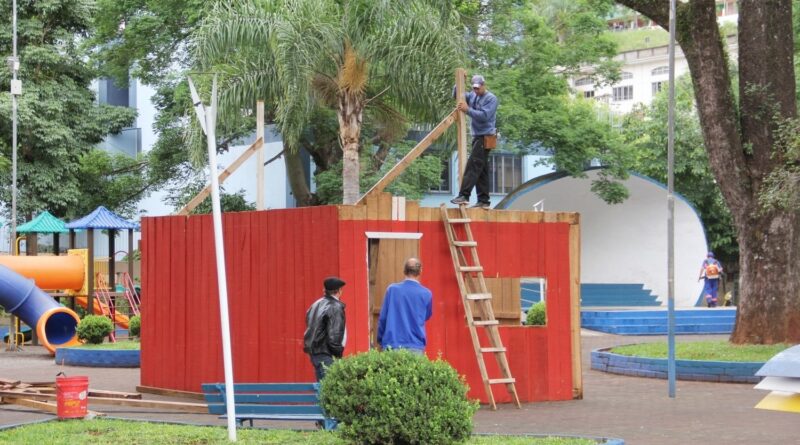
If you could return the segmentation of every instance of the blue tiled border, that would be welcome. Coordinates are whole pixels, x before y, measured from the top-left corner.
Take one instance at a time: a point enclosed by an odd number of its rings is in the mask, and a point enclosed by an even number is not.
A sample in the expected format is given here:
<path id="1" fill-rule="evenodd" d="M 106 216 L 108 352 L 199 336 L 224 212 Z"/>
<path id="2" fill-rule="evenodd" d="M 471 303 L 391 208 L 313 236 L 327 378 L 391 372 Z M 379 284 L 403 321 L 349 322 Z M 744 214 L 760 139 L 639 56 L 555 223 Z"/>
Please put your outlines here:
<path id="1" fill-rule="evenodd" d="M 757 383 L 762 379 L 754 374 L 763 366 L 763 362 L 733 362 L 690 360 L 676 360 L 676 379 L 684 380 L 735 383 Z M 662 359 L 620 355 L 610 352 L 610 348 L 602 348 L 591 351 L 591 369 L 617 374 L 634 376 L 667 379 L 667 359 Z"/>
<path id="2" fill-rule="evenodd" d="M 135 368 L 140 367 L 140 350 L 115 350 L 91 349 L 69 348 L 56 348 L 55 362 L 60 365 L 94 367 L 120 367 Z"/>

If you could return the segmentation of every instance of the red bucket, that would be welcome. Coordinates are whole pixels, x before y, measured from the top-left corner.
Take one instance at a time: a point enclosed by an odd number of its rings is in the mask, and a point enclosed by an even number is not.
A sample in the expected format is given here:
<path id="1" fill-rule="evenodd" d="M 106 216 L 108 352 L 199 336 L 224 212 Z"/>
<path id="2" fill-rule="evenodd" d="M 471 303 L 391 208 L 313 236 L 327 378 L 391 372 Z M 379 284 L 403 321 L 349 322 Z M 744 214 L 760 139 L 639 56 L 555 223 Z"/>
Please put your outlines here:
<path id="1" fill-rule="evenodd" d="M 56 376 L 57 409 L 58 419 L 82 418 L 86 416 L 88 411 L 88 391 L 89 385 L 87 376 L 76 376 L 72 377 L 62 376 Z"/>

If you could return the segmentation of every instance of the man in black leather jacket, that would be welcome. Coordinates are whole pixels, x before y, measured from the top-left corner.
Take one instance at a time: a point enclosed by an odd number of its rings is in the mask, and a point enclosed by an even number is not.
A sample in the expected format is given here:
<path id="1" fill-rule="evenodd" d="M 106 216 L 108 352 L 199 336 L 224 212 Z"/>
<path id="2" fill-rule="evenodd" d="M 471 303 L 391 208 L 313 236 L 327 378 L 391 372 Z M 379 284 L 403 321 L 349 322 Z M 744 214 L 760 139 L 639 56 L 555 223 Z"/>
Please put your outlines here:
<path id="1" fill-rule="evenodd" d="M 315 369 L 317 381 L 321 380 L 325 375 L 326 367 L 330 366 L 334 357 L 341 358 L 346 340 L 344 303 L 339 300 L 345 282 L 337 277 L 330 277 L 324 280 L 325 295 L 312 304 L 306 314 L 306 322 L 307 328 L 304 334 L 304 352 L 309 354 L 311 362 Z"/>

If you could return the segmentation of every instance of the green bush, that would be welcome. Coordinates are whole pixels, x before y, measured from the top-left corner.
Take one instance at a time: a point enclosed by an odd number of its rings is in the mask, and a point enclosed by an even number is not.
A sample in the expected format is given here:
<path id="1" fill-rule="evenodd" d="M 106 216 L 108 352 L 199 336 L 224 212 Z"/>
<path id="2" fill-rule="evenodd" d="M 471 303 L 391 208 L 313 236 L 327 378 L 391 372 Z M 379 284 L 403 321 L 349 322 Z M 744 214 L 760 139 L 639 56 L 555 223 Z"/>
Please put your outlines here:
<path id="1" fill-rule="evenodd" d="M 77 335 L 79 339 L 91 344 L 101 344 L 105 338 L 113 331 L 114 327 L 112 322 L 108 317 L 102 316 L 89 315 L 82 319 L 78 325 L 77 330 Z"/>
<path id="2" fill-rule="evenodd" d="M 130 318 L 129 323 L 129 330 L 130 336 L 135 337 L 139 337 L 141 328 L 141 316 L 137 315 Z"/>
<path id="3" fill-rule="evenodd" d="M 335 361 L 328 371 L 321 384 L 320 395 L 321 404 L 326 413 L 339 421 L 339 431 L 343 438 L 353 443 L 364 444 L 446 444 L 462 442 L 470 437 L 473 427 L 472 418 L 478 407 L 478 403 L 467 399 L 468 386 L 449 364 L 441 360 L 429 361 L 426 357 L 402 350 L 382 352 L 372 351 Z"/>
<path id="4" fill-rule="evenodd" d="M 540 325 L 538 326 L 546 325 L 546 306 L 544 301 L 541 301 L 531 306 L 527 312 L 526 321 L 525 325 Z"/>

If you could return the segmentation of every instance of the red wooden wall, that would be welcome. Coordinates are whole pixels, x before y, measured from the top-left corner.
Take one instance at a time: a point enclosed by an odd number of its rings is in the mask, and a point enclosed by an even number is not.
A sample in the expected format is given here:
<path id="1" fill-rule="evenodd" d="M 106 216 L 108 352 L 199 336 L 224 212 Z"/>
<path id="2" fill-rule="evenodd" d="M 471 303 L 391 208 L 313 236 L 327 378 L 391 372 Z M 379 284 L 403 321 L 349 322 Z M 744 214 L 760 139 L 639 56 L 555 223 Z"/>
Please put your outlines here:
<path id="1" fill-rule="evenodd" d="M 321 207 L 224 214 L 224 224 L 235 380 L 242 382 L 285 382 L 313 380 L 313 370 L 301 348 L 306 308 L 322 294 L 322 280 L 328 275 L 339 275 L 348 283 L 342 300 L 347 304 L 348 354 L 368 350 L 368 308 L 367 231 L 421 233 L 420 256 L 424 266 L 422 281 L 434 294 L 434 315 L 427 325 L 429 358 L 440 355 L 467 378 L 471 396 L 486 401 L 466 324 L 444 230 L 441 221 L 405 221 L 340 219 L 338 207 Z M 142 347 L 141 386 L 199 392 L 201 383 L 223 381 L 223 374 L 212 224 L 210 216 L 143 218 Z M 559 223 L 489 222 L 472 223 L 486 277 L 546 277 L 548 285 L 547 327 L 504 326 L 500 328 L 521 401 L 566 400 L 573 398 L 573 371 L 570 318 L 569 223 Z M 501 402 L 511 400 L 502 385 L 494 385 L 495 398 Z M 486 355 L 490 376 L 500 377 L 493 359 Z"/>

